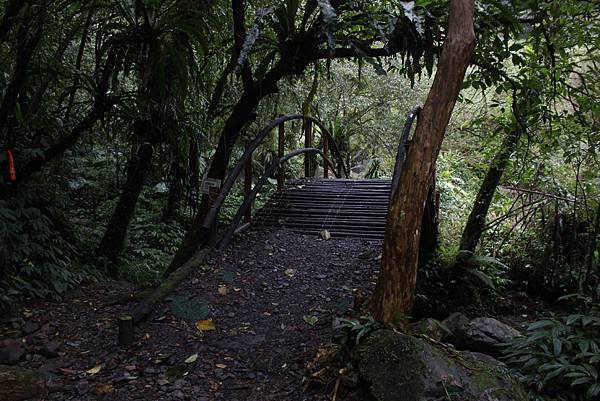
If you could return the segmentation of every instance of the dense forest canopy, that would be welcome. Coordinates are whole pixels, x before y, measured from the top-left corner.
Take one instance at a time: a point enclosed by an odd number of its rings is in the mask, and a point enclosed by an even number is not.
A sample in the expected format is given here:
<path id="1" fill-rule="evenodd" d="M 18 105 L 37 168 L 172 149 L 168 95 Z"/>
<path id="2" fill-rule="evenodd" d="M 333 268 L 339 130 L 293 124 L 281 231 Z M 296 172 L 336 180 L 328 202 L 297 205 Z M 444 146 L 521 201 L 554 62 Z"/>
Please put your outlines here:
<path id="1" fill-rule="evenodd" d="M 337 174 L 347 170 L 355 180 L 393 179 L 395 170 L 401 185 L 391 193 L 379 280 L 362 312 L 405 330 L 409 321 L 424 317 L 443 319 L 466 304 L 486 308 L 515 293 L 552 303 L 567 295 L 556 315 L 531 329 L 538 332 L 511 346 L 511 366 L 518 366 L 537 399 L 598 399 L 600 350 L 592 336 L 599 325 L 600 261 L 600 4 L 591 0 L 421 0 L 409 1 L 283 0 L 277 1 L 213 0 L 128 0 L 120 1 L 0 0 L 0 311 L 16 314 L 23 303 L 49 298 L 58 301 L 79 285 L 122 280 L 146 288 L 159 284 L 214 244 L 216 233 L 225 230 L 252 187 L 283 154 L 277 128 L 267 133 L 246 164 L 246 182 L 230 173 L 261 130 L 279 116 L 297 114 L 305 117 L 286 122 L 282 147 L 287 151 L 315 147 L 330 155 Z M 287 160 L 281 178 L 319 177 L 330 168 L 317 153 Z M 439 196 L 434 250 L 425 255 L 419 247 L 424 209 Z M 400 143 L 406 116 L 414 106 L 423 106 L 405 150 Z M 257 212 L 280 187 L 274 173 L 261 189 L 252 209 Z M 219 188 L 230 176 L 234 184 L 220 208 L 211 211 Z M 542 348 L 538 359 L 523 351 L 543 337 L 555 348 Z M 332 136 L 329 142 L 321 127 L 310 141 L 308 115 L 320 121 Z M 466 10 L 474 6 L 474 20 L 470 24 Z M 406 160 L 398 171 L 399 154 Z M 558 350 L 555 338 L 565 339 Z M 475 42 L 468 43 L 470 29 Z"/>

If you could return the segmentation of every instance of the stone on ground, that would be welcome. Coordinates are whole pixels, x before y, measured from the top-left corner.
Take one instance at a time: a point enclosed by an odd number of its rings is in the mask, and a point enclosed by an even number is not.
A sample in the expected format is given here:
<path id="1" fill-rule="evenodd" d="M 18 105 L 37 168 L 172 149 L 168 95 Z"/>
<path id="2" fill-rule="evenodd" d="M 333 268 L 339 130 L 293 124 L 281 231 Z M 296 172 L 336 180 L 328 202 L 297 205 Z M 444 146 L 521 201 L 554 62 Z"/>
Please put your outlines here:
<path id="1" fill-rule="evenodd" d="M 507 371 L 502 364 L 489 357 L 479 358 L 479 354 L 458 352 L 424 340 L 389 330 L 379 330 L 374 332 L 356 347 L 353 355 L 354 361 L 361 375 L 370 385 L 371 393 L 377 401 L 431 401 L 450 398 L 455 401 L 471 401 L 475 400 L 498 401 L 527 401 L 525 391 Z"/>
<path id="2" fill-rule="evenodd" d="M 521 335 L 519 331 L 495 319 L 486 317 L 481 317 L 470 320 L 460 313 L 455 313 L 442 322 L 453 334 L 446 339 L 458 348 L 482 353 L 495 356 L 499 356 L 500 352 L 499 344 L 507 342 Z"/>

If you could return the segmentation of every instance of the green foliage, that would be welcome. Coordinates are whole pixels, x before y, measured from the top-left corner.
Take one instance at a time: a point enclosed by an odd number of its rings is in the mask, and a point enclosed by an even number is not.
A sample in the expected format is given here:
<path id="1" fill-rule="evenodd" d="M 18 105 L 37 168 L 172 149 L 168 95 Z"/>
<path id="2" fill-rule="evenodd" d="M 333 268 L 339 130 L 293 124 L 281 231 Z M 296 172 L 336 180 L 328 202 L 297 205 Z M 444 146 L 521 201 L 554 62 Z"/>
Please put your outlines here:
<path id="1" fill-rule="evenodd" d="M 376 329 L 381 327 L 381 324 L 375 321 L 373 317 L 369 314 L 367 314 L 355 319 L 351 319 L 341 318 L 334 337 L 338 344 L 351 348 L 359 344 L 360 340 Z"/>
<path id="2" fill-rule="evenodd" d="M 580 312 L 567 315 L 552 315 L 529 325 L 526 336 L 514 340 L 503 349 L 505 361 L 520 374 L 523 382 L 530 388 L 532 399 L 548 401 L 596 400 L 600 392 L 600 381 L 597 373 L 600 368 L 600 344 L 597 336 L 600 331 L 600 304 L 591 303 L 588 297 L 570 296 L 578 301 Z"/>
<path id="3" fill-rule="evenodd" d="M 78 256 L 77 245 L 68 223 L 61 211 L 48 203 L 49 193 L 35 194 L 31 191 L 20 191 L 13 196 L 0 200 L 0 269 L 0 309 L 8 309 L 13 302 L 31 298 L 46 298 L 59 299 L 61 295 L 83 281 L 98 277 L 89 266 L 81 266 L 74 262 Z"/>

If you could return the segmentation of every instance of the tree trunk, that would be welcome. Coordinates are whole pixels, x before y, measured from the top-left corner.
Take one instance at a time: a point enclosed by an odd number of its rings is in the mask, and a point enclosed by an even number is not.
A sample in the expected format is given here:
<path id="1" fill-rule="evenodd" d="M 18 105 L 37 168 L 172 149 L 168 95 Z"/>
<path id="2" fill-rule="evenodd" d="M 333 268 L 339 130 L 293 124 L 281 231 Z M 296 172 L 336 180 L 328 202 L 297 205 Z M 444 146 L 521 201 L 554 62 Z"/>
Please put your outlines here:
<path id="1" fill-rule="evenodd" d="M 503 175 L 511 155 L 516 148 L 519 140 L 521 131 L 515 129 L 505 137 L 498 152 L 494 158 L 480 187 L 462 235 L 459 250 L 469 253 L 473 253 L 476 248 L 484 229 L 486 217 L 496 189 Z"/>
<path id="2" fill-rule="evenodd" d="M 19 13 L 28 2 L 29 1 L 17 0 L 10 0 L 6 6 L 4 14 L 0 23 L 0 44 L 4 41 L 9 32 L 10 32 Z"/>
<path id="3" fill-rule="evenodd" d="M 77 54 L 75 66 L 76 73 L 70 93 L 65 114 L 65 123 L 68 123 L 71 117 L 71 111 L 73 107 L 76 92 L 79 85 L 80 79 L 79 75 L 83 58 L 84 53 L 86 44 L 88 38 L 89 30 L 93 16 L 95 12 L 95 4 L 92 3 L 92 5 L 89 9 Z"/>
<path id="4" fill-rule="evenodd" d="M 374 293 L 368 306 L 375 319 L 388 323 L 396 323 L 411 311 L 414 301 L 421 223 L 430 182 L 448 123 L 458 95 L 475 43 L 473 24 L 474 0 L 451 0 L 450 7 L 448 32 L 440 58 L 434 80 L 419 119 L 412 143 L 408 151 L 404 168 L 401 173 L 398 187 L 392 189 L 384 242 L 382 265 Z"/>
<path id="5" fill-rule="evenodd" d="M 102 256 L 105 256 L 111 264 L 109 267 L 109 273 L 112 277 L 117 278 L 119 273 L 115 264 L 117 259 L 123 248 L 128 226 L 133 215 L 138 198 L 143 188 L 144 182 L 151 164 L 153 152 L 153 146 L 149 143 L 144 143 L 139 148 L 136 155 L 130 162 L 128 168 L 127 180 L 123 189 L 118 203 L 115 208 L 105 233 L 99 245 L 97 253 Z"/>
<path id="6" fill-rule="evenodd" d="M 419 242 L 418 268 L 426 267 L 428 263 L 432 260 L 436 253 L 438 245 L 438 193 L 434 182 L 429 187 L 423 215 L 422 217 L 420 243 Z"/>
<path id="7" fill-rule="evenodd" d="M 40 6 L 38 13 L 34 18 L 30 18 L 27 24 L 24 24 L 18 33 L 17 47 L 16 52 L 15 65 L 12 78 L 5 91 L 3 99 L 0 105 L 0 133 L 3 131 L 9 118 L 14 112 L 18 97 L 24 87 L 27 80 L 29 63 L 42 37 L 43 29 L 46 16 L 46 5 L 44 1 Z M 15 145 L 9 142 L 6 147 L 12 147 Z"/>

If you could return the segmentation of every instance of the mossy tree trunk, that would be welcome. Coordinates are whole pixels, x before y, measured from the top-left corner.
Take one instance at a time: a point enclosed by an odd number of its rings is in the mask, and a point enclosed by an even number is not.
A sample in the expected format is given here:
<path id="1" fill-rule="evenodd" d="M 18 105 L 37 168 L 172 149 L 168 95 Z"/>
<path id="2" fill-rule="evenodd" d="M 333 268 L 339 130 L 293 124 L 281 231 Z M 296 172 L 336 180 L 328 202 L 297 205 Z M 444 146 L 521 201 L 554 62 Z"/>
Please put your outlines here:
<path id="1" fill-rule="evenodd" d="M 421 224 L 430 181 L 434 173 L 435 165 L 449 120 L 459 93 L 475 42 L 473 23 L 474 0 L 452 0 L 450 4 L 448 32 L 439 61 L 433 84 L 431 88 L 419 119 L 412 143 L 408 151 L 404 168 L 401 173 L 399 185 L 392 190 L 384 240 L 382 265 L 374 293 L 369 304 L 369 309 L 377 320 L 392 324 L 404 315 L 410 313 L 414 302 Z"/>
<path id="2" fill-rule="evenodd" d="M 504 139 L 490 166 L 482 183 L 479 189 L 473 206 L 462 234 L 459 251 L 467 251 L 467 254 L 475 252 L 478 243 L 484 230 L 485 226 L 486 217 L 494 195 L 506 168 L 512 154 L 516 149 L 520 136 L 520 130 L 512 130 Z"/>

